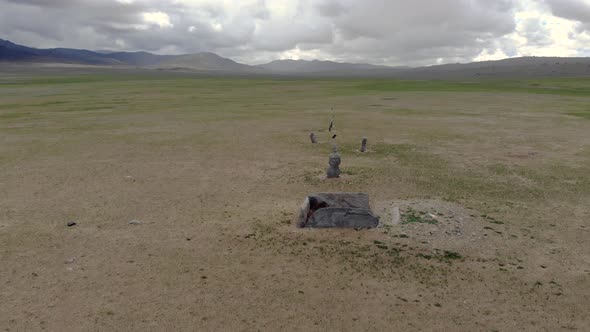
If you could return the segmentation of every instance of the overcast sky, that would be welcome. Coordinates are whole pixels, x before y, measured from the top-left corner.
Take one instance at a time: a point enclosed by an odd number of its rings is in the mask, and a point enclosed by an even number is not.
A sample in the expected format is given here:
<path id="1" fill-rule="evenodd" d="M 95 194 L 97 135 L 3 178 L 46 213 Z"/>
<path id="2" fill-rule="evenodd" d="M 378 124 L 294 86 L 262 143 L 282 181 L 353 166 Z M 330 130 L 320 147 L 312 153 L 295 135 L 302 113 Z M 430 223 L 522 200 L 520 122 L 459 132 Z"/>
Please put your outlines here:
<path id="1" fill-rule="evenodd" d="M 66 47 L 99 50 L 148 51 L 163 54 L 174 54 L 210 51 L 243 63 L 257 64 L 276 59 L 314 59 L 396 65 L 421 65 L 494 59 L 518 56 L 590 56 L 590 0 L 108 0 L 0 0 L 0 38 L 33 47 Z"/>

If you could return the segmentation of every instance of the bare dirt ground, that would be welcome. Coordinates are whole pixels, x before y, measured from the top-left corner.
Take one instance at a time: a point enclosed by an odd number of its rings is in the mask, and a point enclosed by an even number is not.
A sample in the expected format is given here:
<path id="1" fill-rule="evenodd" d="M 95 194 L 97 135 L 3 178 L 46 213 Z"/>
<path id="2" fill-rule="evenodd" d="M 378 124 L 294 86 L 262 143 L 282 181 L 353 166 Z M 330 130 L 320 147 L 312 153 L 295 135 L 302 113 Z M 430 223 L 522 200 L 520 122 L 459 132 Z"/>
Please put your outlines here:
<path id="1" fill-rule="evenodd" d="M 588 109 L 589 95 L 539 94 L 511 91 L 405 91 L 361 90 L 353 81 L 245 80 L 162 77 L 37 77 L 13 74 L 0 89 L 0 329 L 7 331 L 43 330 L 54 331 L 326 330 L 449 331 L 525 331 L 590 330 L 590 246 L 588 239 L 590 208 L 590 121 L 582 116 Z M 385 222 L 391 220 L 391 208 L 400 207 L 403 223 L 371 230 L 310 230 L 293 227 L 298 208 L 306 194 L 324 191 L 361 191 L 369 193 L 374 210 Z M 335 109 L 344 176 L 336 181 L 322 180 L 331 146 L 326 131 L 331 107 Z M 369 153 L 357 153 L 362 136 L 369 136 Z M 311 146 L 308 132 L 315 131 L 322 143 Z"/>

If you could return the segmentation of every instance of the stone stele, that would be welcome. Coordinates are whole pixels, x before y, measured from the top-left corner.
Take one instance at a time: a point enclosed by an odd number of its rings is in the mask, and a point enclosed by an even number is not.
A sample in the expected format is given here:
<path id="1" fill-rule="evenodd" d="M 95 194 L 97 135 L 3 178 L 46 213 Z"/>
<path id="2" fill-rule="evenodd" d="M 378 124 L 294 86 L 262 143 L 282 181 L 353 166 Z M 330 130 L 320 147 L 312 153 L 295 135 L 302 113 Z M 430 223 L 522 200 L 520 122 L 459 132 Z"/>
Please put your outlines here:
<path id="1" fill-rule="evenodd" d="M 378 227 L 379 219 L 370 209 L 369 202 L 369 196 L 364 193 L 315 193 L 309 195 L 305 200 L 300 211 L 298 223 L 298 227 L 321 228 L 350 228 L 361 229 Z"/>
<path id="2" fill-rule="evenodd" d="M 367 141 L 368 141 L 367 137 L 363 137 L 361 144 L 361 147 L 360 151 L 364 153 L 365 151 L 366 153 L 367 147 Z"/>
<path id="3" fill-rule="evenodd" d="M 339 167 L 341 163 L 341 159 L 337 146 L 333 146 L 333 152 L 330 154 L 329 159 L 329 166 L 327 170 L 327 178 L 339 178 L 341 173 L 341 172 Z"/>

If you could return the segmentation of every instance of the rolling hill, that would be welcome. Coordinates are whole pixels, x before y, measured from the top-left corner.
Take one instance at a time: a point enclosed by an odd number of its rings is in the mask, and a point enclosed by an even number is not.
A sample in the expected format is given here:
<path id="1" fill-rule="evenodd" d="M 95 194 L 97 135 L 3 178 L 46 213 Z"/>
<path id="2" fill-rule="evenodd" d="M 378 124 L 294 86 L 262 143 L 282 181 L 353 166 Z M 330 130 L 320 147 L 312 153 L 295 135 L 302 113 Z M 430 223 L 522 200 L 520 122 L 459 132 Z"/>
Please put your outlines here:
<path id="1" fill-rule="evenodd" d="M 48 49 L 39 49 L 22 46 L 0 39 L 0 62 L 23 63 L 60 63 L 69 64 L 143 67 L 154 69 L 188 69 L 206 71 L 257 72 L 259 68 L 237 63 L 232 60 L 224 58 L 215 54 L 206 52 L 194 54 L 178 55 L 158 55 L 146 52 L 118 52 L 102 51 L 96 52 L 92 51 L 62 48 Z"/>
<path id="2" fill-rule="evenodd" d="M 202 53 L 174 56 L 169 56 L 161 61 L 150 66 L 163 69 L 173 69 L 178 68 L 198 70 L 226 71 L 239 72 L 253 72 L 258 71 L 256 67 L 238 63 L 232 60 L 225 58 L 213 53 L 205 52 Z"/>

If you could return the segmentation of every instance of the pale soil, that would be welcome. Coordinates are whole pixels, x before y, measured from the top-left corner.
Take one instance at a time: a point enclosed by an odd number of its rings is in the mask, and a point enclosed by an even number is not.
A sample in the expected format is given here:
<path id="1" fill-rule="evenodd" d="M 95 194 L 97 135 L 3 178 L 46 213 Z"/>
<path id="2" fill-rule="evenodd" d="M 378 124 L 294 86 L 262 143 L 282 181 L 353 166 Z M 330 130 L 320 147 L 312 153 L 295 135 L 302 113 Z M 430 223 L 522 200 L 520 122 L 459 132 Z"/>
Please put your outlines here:
<path id="1" fill-rule="evenodd" d="M 589 99 L 571 97 L 472 93 L 379 93 L 357 96 L 323 96 L 307 84 L 291 83 L 274 91 L 244 87 L 221 96 L 202 96 L 209 104 L 199 105 L 199 89 L 181 90 L 176 97 L 138 86 L 148 99 L 167 99 L 169 104 L 153 110 L 147 101 L 131 113 L 93 111 L 54 113 L 31 107 L 0 112 L 32 111 L 37 118 L 4 119 L 0 124 L 0 263 L 0 329 L 8 331 L 42 330 L 65 331 L 313 330 L 438 331 L 525 331 L 589 330 L 590 283 L 589 202 L 590 121 L 554 113 L 553 107 L 567 102 L 570 108 L 583 108 Z M 304 230 L 293 227 L 298 208 L 306 194 L 321 191 L 363 191 L 370 194 L 374 210 L 388 222 L 392 207 L 442 214 L 437 224 L 406 224 L 370 230 Z M 337 124 L 345 174 L 339 181 L 321 181 L 330 148 L 324 128 L 332 105 L 338 110 Z M 112 99 L 127 97 L 125 90 L 94 92 L 94 87 L 58 86 L 58 93 Z M 44 102 L 47 90 L 37 89 L 30 98 L 3 92 L 3 104 Z M 353 150 L 363 135 L 368 135 L 371 152 L 361 155 Z M 307 140 L 311 129 L 325 142 L 313 147 Z M 285 91 L 306 91 L 309 95 L 289 98 Z M 444 251 L 460 254 L 458 259 L 444 259 Z M 398 149 L 413 145 L 419 150 L 388 150 L 390 145 Z M 143 224 L 129 225 L 129 220 L 140 220 Z M 71 219 L 79 225 L 65 227 Z M 390 110 L 412 109 L 417 113 Z"/>

